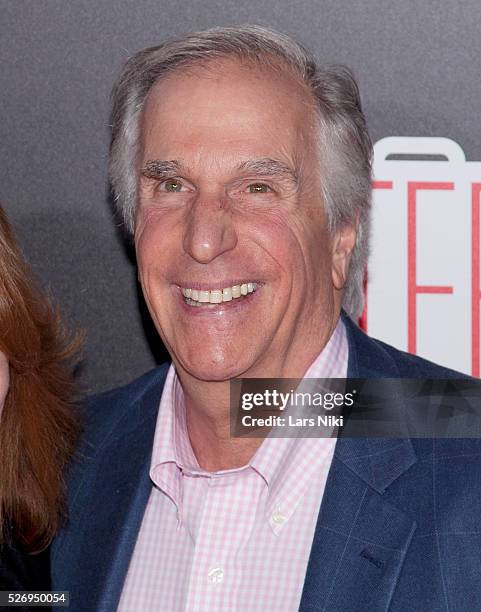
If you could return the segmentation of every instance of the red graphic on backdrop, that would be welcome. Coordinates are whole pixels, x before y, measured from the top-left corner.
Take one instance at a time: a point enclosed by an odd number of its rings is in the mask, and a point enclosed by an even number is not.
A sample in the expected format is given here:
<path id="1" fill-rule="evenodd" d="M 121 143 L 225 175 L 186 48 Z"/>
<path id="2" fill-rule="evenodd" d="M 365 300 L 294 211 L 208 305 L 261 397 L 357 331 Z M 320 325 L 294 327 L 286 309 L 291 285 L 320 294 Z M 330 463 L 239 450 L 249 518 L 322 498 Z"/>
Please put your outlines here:
<path id="1" fill-rule="evenodd" d="M 453 141 L 443 138 L 417 138 L 393 137 L 380 140 L 375 146 L 373 193 L 372 253 L 366 273 L 366 304 L 360 320 L 362 327 L 372 335 L 400 348 L 475 376 L 480 376 L 481 290 L 480 248 L 481 198 L 481 162 L 467 161 L 461 147 Z"/>

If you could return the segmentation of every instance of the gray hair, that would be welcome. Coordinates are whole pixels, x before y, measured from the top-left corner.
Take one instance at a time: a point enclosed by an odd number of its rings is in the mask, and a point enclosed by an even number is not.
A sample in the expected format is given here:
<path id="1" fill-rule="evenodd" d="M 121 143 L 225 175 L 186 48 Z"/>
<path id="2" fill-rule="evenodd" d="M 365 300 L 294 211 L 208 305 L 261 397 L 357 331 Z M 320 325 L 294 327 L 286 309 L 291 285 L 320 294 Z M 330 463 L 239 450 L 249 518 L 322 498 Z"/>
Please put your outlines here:
<path id="1" fill-rule="evenodd" d="M 357 241 L 352 255 L 343 298 L 343 307 L 352 318 L 358 317 L 363 308 L 363 283 L 368 254 L 371 196 L 371 171 L 372 145 L 361 106 L 358 87 L 350 71 L 342 66 L 321 67 L 317 65 L 314 57 L 290 37 L 267 28 L 255 25 L 243 25 L 228 27 L 218 27 L 195 33 L 140 51 L 128 60 L 113 90 L 112 134 L 109 169 L 111 183 L 117 207 L 128 229 L 133 232 L 137 193 L 140 117 L 144 102 L 153 85 L 176 69 L 230 56 L 288 69 L 305 83 L 316 103 L 320 129 L 319 148 L 323 173 L 322 194 L 331 233 L 348 224 L 358 225 Z"/>

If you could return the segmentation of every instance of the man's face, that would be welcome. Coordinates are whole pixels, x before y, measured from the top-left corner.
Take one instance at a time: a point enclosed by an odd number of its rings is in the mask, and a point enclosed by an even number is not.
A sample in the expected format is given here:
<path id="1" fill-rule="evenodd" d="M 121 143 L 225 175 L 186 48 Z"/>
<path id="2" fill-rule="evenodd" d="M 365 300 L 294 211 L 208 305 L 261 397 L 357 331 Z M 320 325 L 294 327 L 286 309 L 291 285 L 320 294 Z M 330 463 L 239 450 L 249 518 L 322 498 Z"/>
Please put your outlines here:
<path id="1" fill-rule="evenodd" d="M 330 237 L 321 195 L 322 170 L 319 166 L 316 141 L 317 133 L 311 101 L 294 77 L 228 60 L 203 68 L 180 69 L 151 90 L 144 106 L 141 128 L 141 168 L 135 237 L 140 282 L 153 320 L 177 367 L 197 379 L 217 381 L 240 376 L 301 376 L 330 336 L 339 314 L 342 284 L 354 236 L 354 230 L 342 237 Z"/>

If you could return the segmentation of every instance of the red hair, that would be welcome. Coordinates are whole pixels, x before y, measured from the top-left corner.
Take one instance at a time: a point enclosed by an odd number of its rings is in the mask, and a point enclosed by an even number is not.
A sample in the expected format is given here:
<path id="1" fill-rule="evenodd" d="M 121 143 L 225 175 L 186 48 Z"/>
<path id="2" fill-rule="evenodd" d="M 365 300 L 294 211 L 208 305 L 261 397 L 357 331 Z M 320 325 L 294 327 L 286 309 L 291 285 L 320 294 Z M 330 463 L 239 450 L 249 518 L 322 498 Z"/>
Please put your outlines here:
<path id="1" fill-rule="evenodd" d="M 72 372 L 73 360 L 80 347 L 79 335 L 72 338 L 67 334 L 57 311 L 36 284 L 16 244 L 15 237 L 3 211 L 0 206 L 0 349 L 8 358 L 10 371 L 10 386 L 0 420 L 0 543 L 9 534 L 21 541 L 28 550 L 37 551 L 48 545 L 57 530 L 64 515 L 64 491 L 63 472 L 73 453 L 79 430 L 72 399 L 75 388 Z"/>

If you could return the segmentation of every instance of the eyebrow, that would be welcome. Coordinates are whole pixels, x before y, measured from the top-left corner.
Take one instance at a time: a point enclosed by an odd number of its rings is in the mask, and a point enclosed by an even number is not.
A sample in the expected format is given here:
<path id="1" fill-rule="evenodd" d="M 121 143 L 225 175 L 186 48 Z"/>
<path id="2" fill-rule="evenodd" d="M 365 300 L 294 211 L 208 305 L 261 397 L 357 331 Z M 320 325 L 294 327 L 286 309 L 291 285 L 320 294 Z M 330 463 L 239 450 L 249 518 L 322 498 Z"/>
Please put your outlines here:
<path id="1" fill-rule="evenodd" d="M 259 158 L 261 159 L 248 160 L 239 164 L 237 168 L 239 171 L 246 172 L 258 175 L 286 178 L 297 184 L 299 180 L 297 172 L 281 161 L 270 158 Z M 182 172 L 183 168 L 183 164 L 177 160 L 148 160 L 140 170 L 141 174 L 147 178 L 157 179 Z"/>
<path id="2" fill-rule="evenodd" d="M 140 173 L 147 178 L 158 179 L 170 175 L 179 173 L 181 171 L 182 165 L 179 161 L 175 160 L 164 161 L 162 160 L 148 160 L 140 170 Z"/>
<path id="3" fill-rule="evenodd" d="M 272 176 L 290 179 L 297 184 L 299 179 L 297 172 L 281 161 L 269 158 L 262 158 L 255 160 L 250 160 L 241 163 L 238 167 L 239 170 L 246 172 L 252 173 L 257 175 Z"/>

